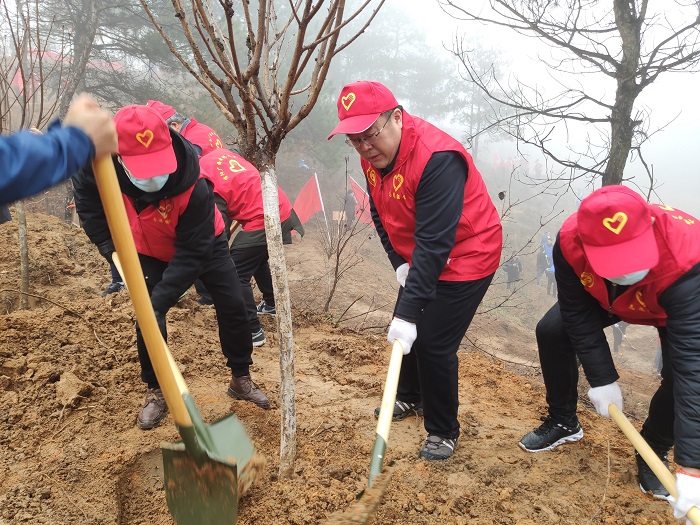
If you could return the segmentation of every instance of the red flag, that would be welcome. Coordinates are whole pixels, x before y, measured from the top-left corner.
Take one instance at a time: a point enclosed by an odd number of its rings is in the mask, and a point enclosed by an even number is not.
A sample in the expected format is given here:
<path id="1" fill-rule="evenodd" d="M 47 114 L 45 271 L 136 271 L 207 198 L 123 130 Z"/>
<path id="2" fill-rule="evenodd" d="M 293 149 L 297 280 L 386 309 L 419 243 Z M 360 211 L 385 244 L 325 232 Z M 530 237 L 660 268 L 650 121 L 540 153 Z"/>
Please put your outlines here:
<path id="1" fill-rule="evenodd" d="M 355 180 L 350 176 L 351 186 L 356 201 L 355 210 L 355 216 L 360 222 L 374 226 L 374 223 L 371 216 L 369 200 L 369 196 Z"/>
<path id="2" fill-rule="evenodd" d="M 304 186 L 298 195 L 293 206 L 302 224 L 306 223 L 313 214 L 324 210 L 317 178 L 315 173 Z"/>

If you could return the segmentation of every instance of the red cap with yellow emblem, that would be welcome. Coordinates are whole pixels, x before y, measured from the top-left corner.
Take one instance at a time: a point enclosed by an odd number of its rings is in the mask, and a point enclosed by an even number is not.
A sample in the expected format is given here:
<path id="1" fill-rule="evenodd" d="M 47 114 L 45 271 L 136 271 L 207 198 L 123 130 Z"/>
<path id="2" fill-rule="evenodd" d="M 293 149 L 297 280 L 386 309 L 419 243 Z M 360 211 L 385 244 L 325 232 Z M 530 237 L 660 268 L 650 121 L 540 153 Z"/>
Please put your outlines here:
<path id="1" fill-rule="evenodd" d="M 172 144 L 170 130 L 162 116 L 153 107 L 142 105 L 131 105 L 121 109 L 116 113 L 114 120 L 118 137 L 118 151 L 125 166 L 133 177 L 140 179 L 148 179 L 156 176 L 173 173 L 177 168 L 177 159 Z"/>
<path id="2" fill-rule="evenodd" d="M 330 140 L 335 134 L 351 134 L 360 133 L 371 127 L 381 113 L 395 108 L 399 105 L 393 93 L 385 86 L 379 82 L 363 80 L 346 85 L 342 90 L 337 102 L 339 123 L 327 138 Z"/>
<path id="3" fill-rule="evenodd" d="M 651 207 L 639 194 L 622 185 L 610 185 L 596 190 L 582 201 L 577 214 L 577 222 L 579 235 L 586 257 L 597 274 L 604 278 L 618 277 L 632 273 L 653 268 L 658 262 L 659 254 L 654 232 Z"/>

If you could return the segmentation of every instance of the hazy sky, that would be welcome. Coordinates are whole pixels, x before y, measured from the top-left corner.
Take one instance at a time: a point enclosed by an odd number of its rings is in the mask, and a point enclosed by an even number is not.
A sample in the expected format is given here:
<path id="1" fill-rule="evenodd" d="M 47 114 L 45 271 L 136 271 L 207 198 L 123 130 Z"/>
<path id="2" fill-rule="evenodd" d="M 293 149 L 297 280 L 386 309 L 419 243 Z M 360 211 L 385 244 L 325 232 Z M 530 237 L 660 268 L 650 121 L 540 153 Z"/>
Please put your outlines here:
<path id="1" fill-rule="evenodd" d="M 666 204 L 679 208 L 700 218 L 700 103 L 697 98 L 700 91 L 700 72 L 694 73 L 666 73 L 644 91 L 637 101 L 636 107 L 645 106 L 651 110 L 652 130 L 667 124 L 665 131 L 659 132 L 648 141 L 643 152 L 646 162 L 652 166 L 658 182 L 657 193 Z M 430 37 L 436 46 L 444 44 L 448 46 L 455 31 L 475 37 L 490 46 L 500 47 L 510 59 L 518 73 L 535 70 L 537 63 L 537 45 L 533 39 L 525 39 L 508 30 L 486 29 L 478 24 L 457 21 L 442 13 L 435 0 L 425 0 L 413 3 L 400 2 L 403 9 L 408 9 L 417 23 L 429 28 Z M 625 176 L 634 175 L 637 183 L 644 189 L 649 187 L 648 179 L 639 161 L 629 164 Z M 651 4 L 664 5 L 665 0 L 656 0 Z M 393 5 L 400 0 L 389 0 Z"/>

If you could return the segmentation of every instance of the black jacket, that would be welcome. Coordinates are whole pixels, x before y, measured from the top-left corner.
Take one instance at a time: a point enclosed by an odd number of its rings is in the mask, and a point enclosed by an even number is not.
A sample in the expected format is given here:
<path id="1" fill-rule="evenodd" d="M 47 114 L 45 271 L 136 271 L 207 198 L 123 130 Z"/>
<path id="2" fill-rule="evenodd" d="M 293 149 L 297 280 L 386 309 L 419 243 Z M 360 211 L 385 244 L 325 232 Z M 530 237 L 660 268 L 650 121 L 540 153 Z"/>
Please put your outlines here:
<path id="1" fill-rule="evenodd" d="M 166 312 L 192 284 L 200 274 L 204 265 L 212 256 L 215 242 L 225 242 L 225 235 L 216 238 L 214 228 L 214 213 L 219 213 L 214 204 L 214 197 L 210 183 L 199 176 L 198 156 L 192 144 L 176 132 L 171 130 L 171 137 L 179 166 L 159 192 L 147 193 L 135 187 L 129 180 L 121 165 L 115 157 L 114 164 L 122 193 L 132 199 L 138 213 L 150 206 L 157 205 L 162 198 L 175 196 L 194 186 L 187 208 L 180 216 L 176 227 L 175 254 L 169 262 L 161 280 L 152 291 L 151 298 L 154 310 Z M 92 242 L 98 246 L 99 252 L 110 260 L 114 248 L 91 165 L 86 165 L 73 179 L 74 192 L 76 208 L 86 233 Z"/>
<path id="2" fill-rule="evenodd" d="M 674 428 L 675 440 L 674 458 L 677 463 L 689 467 L 700 468 L 700 265 L 699 263 L 659 295 L 659 303 L 667 313 L 666 328 L 659 331 L 663 346 L 667 346 L 671 366 L 673 371 L 675 418 Z M 580 280 L 562 254 L 558 237 L 553 249 L 553 257 L 559 293 L 558 298 L 563 322 L 583 367 L 587 378 L 592 387 L 604 386 L 618 380 L 618 375 L 602 328 L 618 321 L 618 317 L 607 313 L 593 296 L 586 292 Z M 623 292 L 626 288 L 608 282 L 608 292 L 611 299 Z"/>

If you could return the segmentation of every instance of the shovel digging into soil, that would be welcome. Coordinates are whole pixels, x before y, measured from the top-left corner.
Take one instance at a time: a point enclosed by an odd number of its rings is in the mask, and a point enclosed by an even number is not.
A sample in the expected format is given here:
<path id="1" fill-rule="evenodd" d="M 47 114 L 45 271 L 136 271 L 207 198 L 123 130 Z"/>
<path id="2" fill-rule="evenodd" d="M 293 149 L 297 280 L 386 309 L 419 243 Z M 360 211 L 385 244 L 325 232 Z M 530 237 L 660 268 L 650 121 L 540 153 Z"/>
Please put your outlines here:
<path id="1" fill-rule="evenodd" d="M 396 339 L 392 347 L 392 351 L 378 419 L 376 432 L 372 450 L 369 470 L 368 489 L 362 492 L 358 500 L 345 511 L 331 515 L 324 525 L 365 525 L 369 523 L 380 504 L 383 496 L 387 489 L 394 470 L 388 468 L 382 475 L 382 466 L 387 446 L 398 384 L 403 354 L 403 347 Z"/>
<path id="2" fill-rule="evenodd" d="M 177 525 L 230 525 L 236 523 L 239 495 L 253 483 L 261 466 L 252 443 L 240 421 L 232 414 L 211 424 L 204 423 L 184 380 L 160 333 L 145 282 L 128 221 L 119 185 L 111 157 L 105 157 L 94 161 L 94 173 L 116 251 L 113 255 L 113 260 L 125 281 L 159 384 L 182 439 L 176 443 L 162 443 L 165 492 L 169 509 Z"/>
<path id="3" fill-rule="evenodd" d="M 609 414 L 625 435 L 632 443 L 634 447 L 654 473 L 672 497 L 677 498 L 677 493 L 675 479 L 672 474 L 625 416 L 616 405 L 611 403 L 608 408 Z M 693 507 L 687 512 L 686 516 L 693 525 L 700 525 L 700 509 Z"/>

